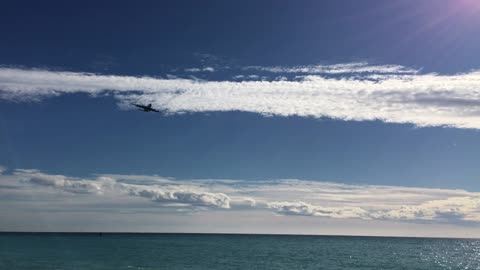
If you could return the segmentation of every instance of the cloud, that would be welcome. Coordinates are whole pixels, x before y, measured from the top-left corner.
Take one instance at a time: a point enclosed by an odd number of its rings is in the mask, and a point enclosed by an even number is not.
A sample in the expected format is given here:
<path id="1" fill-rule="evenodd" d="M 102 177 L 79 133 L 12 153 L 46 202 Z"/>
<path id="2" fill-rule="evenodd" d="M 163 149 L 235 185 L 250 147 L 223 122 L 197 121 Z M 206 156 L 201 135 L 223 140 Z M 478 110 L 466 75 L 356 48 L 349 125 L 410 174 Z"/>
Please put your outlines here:
<path id="1" fill-rule="evenodd" d="M 330 70 L 366 70 L 371 70 L 374 74 L 339 77 L 328 77 L 317 75 L 307 75 L 298 79 L 269 81 L 249 76 L 253 80 L 243 81 L 204 81 L 176 78 L 168 79 L 145 77 L 102 75 L 82 73 L 0 68 L 0 98 L 9 100 L 22 101 L 40 100 L 47 97 L 79 92 L 94 95 L 108 91 L 114 94 L 123 108 L 129 108 L 129 102 L 149 103 L 169 113 L 224 111 L 245 111 L 266 115 L 316 117 L 330 117 L 336 119 L 360 121 L 373 120 L 395 123 L 411 123 L 418 126 L 444 126 L 480 129 L 480 72 L 472 72 L 452 75 L 420 74 L 399 66 L 371 66 L 353 63 L 351 67 L 331 65 Z M 404 69 L 409 71 L 398 75 Z M 396 74 L 387 74 L 389 70 Z"/>
<path id="2" fill-rule="evenodd" d="M 420 70 L 406 67 L 399 65 L 371 65 L 366 62 L 354 62 L 352 63 L 348 63 L 329 65 L 314 65 L 290 67 L 274 66 L 275 67 L 253 66 L 249 66 L 242 68 L 245 70 L 256 70 L 274 73 L 294 73 L 317 74 L 337 74 L 360 73 L 390 74 L 415 74 L 421 71 Z"/>
<path id="3" fill-rule="evenodd" d="M 279 213 L 289 215 L 295 215 L 316 216 L 338 218 L 368 218 L 369 216 L 367 211 L 361 208 L 357 207 L 336 207 L 324 207 L 312 205 L 301 201 L 297 201 L 295 202 L 274 202 L 268 203 L 268 208 L 276 210 Z"/>
<path id="4" fill-rule="evenodd" d="M 248 194 L 258 201 L 258 205 L 271 209 L 280 214 L 287 215 L 317 216 L 337 218 L 350 218 L 413 221 L 422 221 L 429 220 L 435 222 L 480 222 L 480 193 L 470 192 L 464 190 L 448 189 L 419 188 L 392 186 L 368 185 L 351 185 L 347 184 L 289 179 L 277 180 L 261 181 L 251 185 L 247 184 L 243 186 L 236 182 L 237 192 Z"/>
<path id="5" fill-rule="evenodd" d="M 201 206 L 219 208 L 230 208 L 230 199 L 227 195 L 220 193 L 214 193 L 202 191 L 193 186 L 185 188 L 168 185 L 158 186 L 160 185 L 139 185 L 122 183 L 113 178 L 101 176 L 94 180 L 68 177 L 61 175 L 50 175 L 34 170 L 16 170 L 15 175 L 19 176 L 26 182 L 36 185 L 50 187 L 67 192 L 79 194 L 85 193 L 101 195 L 105 193 L 114 194 L 120 194 L 151 199 L 153 201 L 166 204 L 173 203 L 178 203 L 193 206 Z"/>
<path id="6" fill-rule="evenodd" d="M 122 189 L 127 190 L 129 195 L 142 197 L 151 199 L 154 201 L 168 203 L 172 202 L 183 203 L 188 204 L 194 206 L 202 206 L 224 208 L 230 208 L 230 198 L 226 195 L 222 193 L 216 193 L 204 192 L 192 190 L 163 190 L 159 188 L 153 188 L 131 185 L 121 184 L 120 187 Z"/>
<path id="7" fill-rule="evenodd" d="M 205 67 L 201 68 L 190 68 L 184 69 L 184 71 L 189 72 L 215 72 L 215 68 L 211 67 Z"/>
<path id="8" fill-rule="evenodd" d="M 47 175 L 40 173 L 36 173 L 29 178 L 29 182 L 39 185 L 47 186 L 56 188 L 64 190 L 69 192 L 76 193 L 101 193 L 102 189 L 102 183 L 92 181 L 84 180 L 68 180 L 65 176 L 57 175 Z"/>
<path id="9" fill-rule="evenodd" d="M 60 191 L 65 194 L 75 194 L 75 196 L 94 196 L 108 198 L 143 198 L 154 202 L 156 206 L 184 211 L 218 209 L 233 211 L 266 211 L 288 216 L 305 216 L 341 219 L 387 220 L 416 222 L 451 223 L 460 224 L 472 222 L 480 224 L 480 193 L 470 192 L 464 190 L 421 188 L 369 185 L 357 185 L 292 179 L 253 181 L 219 179 L 179 180 L 157 176 L 127 175 L 100 175 L 95 178 L 89 179 L 48 174 L 35 170 L 16 169 L 13 175 L 23 186 L 11 181 L 11 175 L 0 175 L 0 186 L 3 179 L 10 179 L 7 183 L 16 189 L 4 189 L 2 194 L 12 196 L 14 192 L 18 195 L 22 190 L 30 196 L 32 190 L 40 189 Z"/>
<path id="10" fill-rule="evenodd" d="M 428 201 L 419 205 L 406 205 L 394 210 L 384 211 L 380 211 L 372 214 L 373 218 L 388 219 L 421 220 L 446 220 L 448 221 L 454 219 L 469 221 L 480 221 L 480 195 L 475 196 L 461 197 L 452 197 L 441 200 L 436 200 Z"/>

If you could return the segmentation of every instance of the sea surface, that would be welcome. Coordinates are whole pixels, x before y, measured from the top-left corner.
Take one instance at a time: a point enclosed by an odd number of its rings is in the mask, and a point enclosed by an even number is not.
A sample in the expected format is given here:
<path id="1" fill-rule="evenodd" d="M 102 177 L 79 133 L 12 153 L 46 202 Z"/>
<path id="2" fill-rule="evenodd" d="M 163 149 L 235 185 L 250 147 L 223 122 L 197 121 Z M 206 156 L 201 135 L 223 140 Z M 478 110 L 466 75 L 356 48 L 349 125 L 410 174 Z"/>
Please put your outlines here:
<path id="1" fill-rule="evenodd" d="M 192 234 L 40 234 L 0 233 L 0 269 L 90 269 L 251 269 L 403 269 L 480 269 L 480 240 L 376 237 L 303 236 Z"/>

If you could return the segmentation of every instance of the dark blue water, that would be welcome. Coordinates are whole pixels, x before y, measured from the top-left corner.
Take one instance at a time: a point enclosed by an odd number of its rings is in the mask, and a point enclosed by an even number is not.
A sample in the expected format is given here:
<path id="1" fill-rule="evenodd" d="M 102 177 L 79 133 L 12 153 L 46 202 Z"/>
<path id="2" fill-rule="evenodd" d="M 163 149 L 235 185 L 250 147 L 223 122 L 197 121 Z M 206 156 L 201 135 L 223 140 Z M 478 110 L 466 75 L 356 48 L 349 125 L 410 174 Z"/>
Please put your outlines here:
<path id="1" fill-rule="evenodd" d="M 296 236 L 244 235 L 157 234 L 66 234 L 5 234 L 0 234 L 0 269 L 221 269 L 480 269 L 480 240 L 362 237 Z"/>

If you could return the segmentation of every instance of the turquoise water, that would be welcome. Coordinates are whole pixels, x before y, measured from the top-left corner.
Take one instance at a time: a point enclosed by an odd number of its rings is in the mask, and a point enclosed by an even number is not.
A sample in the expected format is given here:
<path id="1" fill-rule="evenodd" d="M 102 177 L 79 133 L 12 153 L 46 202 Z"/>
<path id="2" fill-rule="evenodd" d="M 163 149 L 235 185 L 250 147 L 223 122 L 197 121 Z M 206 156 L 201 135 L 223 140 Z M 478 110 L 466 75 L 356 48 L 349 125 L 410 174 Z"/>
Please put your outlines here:
<path id="1" fill-rule="evenodd" d="M 440 269 L 480 269 L 480 240 L 432 239 L 408 238 L 303 236 L 237 235 L 162 234 L 65 234 L 5 234 L 0 234 L 0 269 L 221 269 Z"/>

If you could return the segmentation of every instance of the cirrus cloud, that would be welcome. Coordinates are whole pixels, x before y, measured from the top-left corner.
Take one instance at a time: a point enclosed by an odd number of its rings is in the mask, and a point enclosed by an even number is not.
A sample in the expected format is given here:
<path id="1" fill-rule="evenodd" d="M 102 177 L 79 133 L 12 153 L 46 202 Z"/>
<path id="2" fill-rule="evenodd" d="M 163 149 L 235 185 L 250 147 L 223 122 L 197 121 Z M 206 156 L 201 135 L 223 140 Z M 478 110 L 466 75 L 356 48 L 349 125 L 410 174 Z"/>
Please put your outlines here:
<path id="1" fill-rule="evenodd" d="M 0 68 L 0 98 L 9 100 L 22 101 L 40 100 L 47 97 L 79 92 L 94 95 L 105 92 L 110 92 L 118 99 L 121 107 L 129 109 L 129 102 L 151 103 L 156 107 L 170 113 L 222 111 L 241 111 L 280 116 L 327 117 L 336 119 L 362 121 L 369 120 L 378 120 L 394 123 L 411 123 L 418 126 L 444 126 L 480 129 L 480 72 L 471 72 L 451 75 L 421 74 L 400 66 L 373 66 L 353 64 L 351 66 L 329 67 L 333 70 L 366 70 L 368 74 L 338 76 L 308 75 L 296 79 L 284 80 L 215 81 L 174 78 L 169 79 L 148 77 L 121 76 L 41 70 L 32 70 L 8 68 Z"/>

